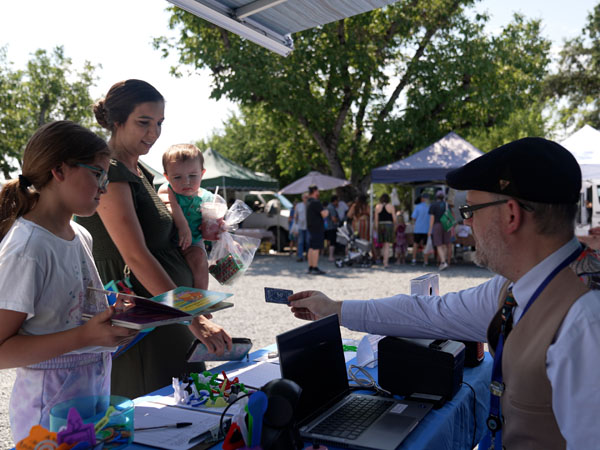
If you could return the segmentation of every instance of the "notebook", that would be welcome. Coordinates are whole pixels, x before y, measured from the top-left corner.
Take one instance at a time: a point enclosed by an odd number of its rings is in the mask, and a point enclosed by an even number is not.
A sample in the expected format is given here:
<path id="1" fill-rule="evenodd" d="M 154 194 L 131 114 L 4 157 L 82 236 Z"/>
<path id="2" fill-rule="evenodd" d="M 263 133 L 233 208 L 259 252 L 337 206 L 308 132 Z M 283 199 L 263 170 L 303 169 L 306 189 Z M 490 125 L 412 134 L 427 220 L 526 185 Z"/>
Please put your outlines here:
<path id="1" fill-rule="evenodd" d="M 276 336 L 282 377 L 294 381 L 303 389 L 296 413 L 296 418 L 302 438 L 309 442 L 347 448 L 387 450 L 395 450 L 431 409 L 431 404 L 392 399 L 380 396 L 360 394 L 350 392 L 338 319 L 337 315 L 332 315 Z M 335 415 L 343 415 L 341 419 Z M 352 423 L 351 429 L 346 428 Z"/>

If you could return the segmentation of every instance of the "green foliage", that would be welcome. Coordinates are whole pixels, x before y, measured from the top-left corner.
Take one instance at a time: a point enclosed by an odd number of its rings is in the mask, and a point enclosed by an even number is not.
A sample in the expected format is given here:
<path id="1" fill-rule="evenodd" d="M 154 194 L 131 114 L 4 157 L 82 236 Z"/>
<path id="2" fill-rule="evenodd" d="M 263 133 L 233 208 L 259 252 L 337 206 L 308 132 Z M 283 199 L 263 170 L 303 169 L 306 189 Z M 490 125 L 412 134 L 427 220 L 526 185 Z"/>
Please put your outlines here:
<path id="1" fill-rule="evenodd" d="M 327 163 L 323 155 L 307 135 L 304 129 L 284 115 L 269 114 L 260 106 L 241 106 L 239 114 L 232 114 L 225 124 L 225 128 L 222 133 L 212 135 L 206 140 L 198 142 L 197 146 L 202 149 L 211 148 L 242 165 L 253 170 L 269 174 L 280 181 L 281 186 L 288 184 L 311 170 L 327 171 Z"/>
<path id="2" fill-rule="evenodd" d="M 178 41 L 157 38 L 154 45 L 165 54 L 175 50 L 179 55 L 179 62 L 195 70 L 207 68 L 213 73 L 213 98 L 226 97 L 248 108 L 226 130 L 226 135 L 236 128 L 236 137 L 227 144 L 233 148 L 241 138 L 250 152 L 268 152 L 268 157 L 263 155 L 243 156 L 241 150 L 235 152 L 246 161 L 267 161 L 279 165 L 270 174 L 295 170 L 298 174 L 326 161 L 328 172 L 337 177 L 347 177 L 363 192 L 370 181 L 370 169 L 406 156 L 430 144 L 452 130 L 464 135 L 484 135 L 486 129 L 502 126 L 515 110 L 521 110 L 538 100 L 540 85 L 548 63 L 549 42 L 541 38 L 538 21 L 527 22 L 520 15 L 497 36 L 487 36 L 483 30 L 487 18 L 479 14 L 469 21 L 463 11 L 475 0 L 411 0 L 294 34 L 295 50 L 285 59 L 177 8 L 171 8 L 170 27 L 179 30 Z M 242 128 L 260 119 L 256 115 L 265 116 L 259 145 L 253 145 Z M 510 128 L 501 132 L 509 137 Z"/>
<path id="3" fill-rule="evenodd" d="M 556 73 L 548 77 L 545 87 L 545 91 L 549 98 L 564 100 L 559 111 L 559 120 L 561 125 L 568 127 L 574 125 L 578 128 L 586 124 L 600 129 L 600 3 L 588 16 L 588 21 L 580 36 L 566 42 L 560 53 L 559 67 Z"/>
<path id="4" fill-rule="evenodd" d="M 486 152 L 513 140 L 531 136 L 537 136 L 544 137 L 548 135 L 550 127 L 543 113 L 546 106 L 540 101 L 527 108 L 516 110 L 510 114 L 508 118 L 500 124 L 492 127 L 487 127 L 474 129 L 464 136 L 468 141 L 481 150 Z"/>
<path id="5" fill-rule="evenodd" d="M 14 70 L 6 55 L 6 48 L 0 48 L 0 168 L 7 179 L 10 172 L 20 167 L 24 148 L 29 138 L 38 127 L 50 121 L 59 120 L 72 120 L 92 129 L 94 123 L 91 108 L 93 101 L 89 94 L 89 89 L 95 82 L 95 66 L 86 61 L 80 72 L 72 71 L 72 60 L 65 56 L 62 47 L 56 47 L 50 55 L 44 49 L 36 51 L 24 70 Z"/>

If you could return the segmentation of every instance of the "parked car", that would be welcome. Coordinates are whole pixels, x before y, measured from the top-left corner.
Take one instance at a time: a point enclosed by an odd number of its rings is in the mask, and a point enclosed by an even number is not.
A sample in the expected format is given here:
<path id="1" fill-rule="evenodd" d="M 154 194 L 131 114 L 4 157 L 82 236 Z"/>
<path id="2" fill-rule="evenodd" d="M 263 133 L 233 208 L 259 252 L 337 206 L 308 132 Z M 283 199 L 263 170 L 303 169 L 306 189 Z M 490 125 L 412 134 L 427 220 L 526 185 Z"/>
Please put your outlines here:
<path id="1" fill-rule="evenodd" d="M 268 230 L 272 232 L 275 240 L 274 245 L 278 251 L 283 251 L 284 248 L 289 245 L 289 223 L 288 221 L 291 209 L 294 205 L 284 196 L 272 191 L 237 191 L 234 198 L 243 200 L 254 212 L 246 218 L 242 224 L 242 228 L 251 228 Z"/>

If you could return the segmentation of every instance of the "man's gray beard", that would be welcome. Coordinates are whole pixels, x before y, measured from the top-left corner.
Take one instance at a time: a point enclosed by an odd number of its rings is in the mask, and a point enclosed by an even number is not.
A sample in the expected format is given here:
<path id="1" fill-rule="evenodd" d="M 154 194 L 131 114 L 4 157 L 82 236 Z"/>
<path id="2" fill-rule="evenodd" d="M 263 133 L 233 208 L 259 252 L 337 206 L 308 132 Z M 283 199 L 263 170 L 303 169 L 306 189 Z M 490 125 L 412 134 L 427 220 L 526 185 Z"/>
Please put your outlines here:
<path id="1" fill-rule="evenodd" d="M 476 248 L 474 259 L 475 264 L 481 267 L 485 267 L 496 273 L 501 273 L 498 262 L 502 257 L 505 252 L 505 245 L 501 238 L 499 226 L 497 221 L 493 221 L 491 226 L 487 228 L 481 237 L 477 237 L 474 233 Z"/>

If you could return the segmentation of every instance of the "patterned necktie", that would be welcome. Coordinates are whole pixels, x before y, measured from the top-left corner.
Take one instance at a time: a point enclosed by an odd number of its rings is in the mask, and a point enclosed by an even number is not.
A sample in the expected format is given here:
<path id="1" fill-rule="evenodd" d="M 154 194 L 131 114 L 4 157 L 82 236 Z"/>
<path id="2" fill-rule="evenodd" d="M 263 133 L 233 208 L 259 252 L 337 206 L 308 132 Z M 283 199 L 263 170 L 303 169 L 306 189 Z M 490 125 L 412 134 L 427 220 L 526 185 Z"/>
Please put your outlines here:
<path id="1" fill-rule="evenodd" d="M 516 301 L 512 293 L 512 288 L 510 288 L 507 293 L 507 296 L 501 310 L 501 332 L 504 336 L 504 340 L 505 342 L 513 326 L 513 312 L 516 305 Z"/>

